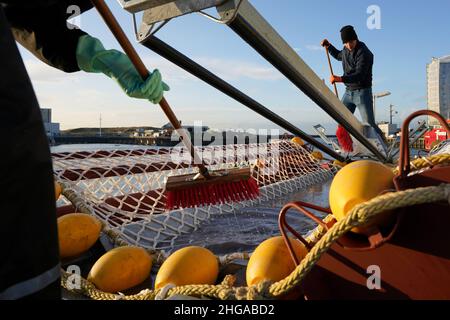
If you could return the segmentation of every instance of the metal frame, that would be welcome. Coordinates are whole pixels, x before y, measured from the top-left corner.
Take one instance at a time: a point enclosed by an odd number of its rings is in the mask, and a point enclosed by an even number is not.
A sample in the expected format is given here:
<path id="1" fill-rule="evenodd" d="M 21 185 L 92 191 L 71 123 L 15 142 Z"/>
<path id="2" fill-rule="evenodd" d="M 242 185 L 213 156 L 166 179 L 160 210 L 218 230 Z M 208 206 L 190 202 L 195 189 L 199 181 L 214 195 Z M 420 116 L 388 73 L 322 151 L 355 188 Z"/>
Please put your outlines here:
<path id="1" fill-rule="evenodd" d="M 342 125 L 354 137 L 379 160 L 386 161 L 386 155 L 382 154 L 377 148 L 364 134 L 364 127 L 331 91 L 326 85 L 315 73 L 257 11 L 247 0 L 207 0 L 193 1 L 179 0 L 175 1 L 155 0 L 133 0 L 129 1 L 119 0 L 127 5 L 123 7 L 130 11 L 145 8 L 153 8 L 145 11 L 140 33 L 137 38 L 142 42 L 152 34 L 152 25 L 160 21 L 165 21 L 174 17 L 216 6 L 220 19 L 213 19 L 226 24 L 262 56 L 283 74 L 294 84 L 335 120 Z M 342 159 L 342 156 L 336 157 L 336 152 L 330 150 L 334 157 Z"/>
<path id="2" fill-rule="evenodd" d="M 128 11 L 132 13 L 134 13 L 148 9 L 159 6 L 165 5 L 169 3 L 175 1 L 173 0 L 118 0 L 118 1 L 123 8 Z"/>
<path id="3" fill-rule="evenodd" d="M 410 144 L 411 145 L 412 145 L 418 141 L 429 129 L 428 124 L 427 126 L 426 121 L 422 121 L 414 131 L 409 134 Z M 388 153 L 388 155 L 389 159 L 393 159 L 400 151 L 400 148 L 395 149 L 395 147 L 399 142 L 400 144 L 400 139 L 396 139 L 396 140 L 392 145 Z"/>
<path id="4" fill-rule="evenodd" d="M 318 124 L 319 125 L 315 125 L 313 128 L 322 140 L 328 145 L 332 147 L 335 151 L 339 151 L 340 149 L 340 148 L 336 143 L 326 136 L 326 130 L 322 125 Z"/>
<path id="5" fill-rule="evenodd" d="M 147 24 L 151 24 L 173 18 L 194 12 L 196 12 L 221 5 L 228 0 L 196 0 L 194 1 L 178 0 L 119 0 L 119 2 L 123 8 L 131 13 L 134 13 L 146 10 L 143 18 Z"/>
<path id="6" fill-rule="evenodd" d="M 359 141 L 380 160 L 386 161 L 386 156 L 381 153 L 364 135 L 363 130 L 363 126 L 356 118 L 342 103 L 316 74 L 258 12 L 247 0 L 241 4 L 237 15 L 235 11 L 240 0 L 231 0 L 216 8 L 223 19 L 233 16 L 236 18 L 228 23 L 229 27 L 251 46 L 301 90 L 334 119 L 339 123 L 344 126 L 347 131 Z"/>
<path id="7" fill-rule="evenodd" d="M 399 166 L 400 170 L 399 177 L 396 178 L 402 179 L 408 176 L 410 172 L 410 168 L 411 164 L 410 159 L 410 153 L 409 146 L 410 148 L 409 131 L 409 126 L 412 120 L 420 116 L 426 116 L 433 117 L 438 120 L 443 129 L 445 130 L 450 137 L 450 126 L 442 116 L 438 113 L 434 111 L 428 110 L 420 110 L 410 115 L 404 122 L 402 126 L 402 131 L 400 147 L 400 151 Z"/>
<path id="8" fill-rule="evenodd" d="M 262 116 L 283 128 L 289 132 L 300 137 L 304 140 L 332 157 L 341 161 L 345 161 L 344 157 L 333 150 L 322 144 L 286 120 L 228 83 L 197 63 L 154 36 L 149 36 L 141 44 L 163 57 L 200 79 L 232 98 L 241 103 Z"/>

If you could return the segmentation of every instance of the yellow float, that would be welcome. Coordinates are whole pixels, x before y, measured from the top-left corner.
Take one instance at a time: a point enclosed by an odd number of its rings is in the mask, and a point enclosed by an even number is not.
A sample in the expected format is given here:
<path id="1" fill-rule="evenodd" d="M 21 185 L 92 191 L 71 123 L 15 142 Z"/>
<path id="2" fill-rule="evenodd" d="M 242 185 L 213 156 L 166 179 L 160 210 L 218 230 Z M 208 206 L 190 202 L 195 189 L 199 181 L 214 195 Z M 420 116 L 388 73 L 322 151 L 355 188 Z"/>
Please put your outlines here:
<path id="1" fill-rule="evenodd" d="M 347 165 L 338 172 L 334 179 L 330 188 L 329 197 L 330 205 L 333 216 L 339 221 L 345 218 L 348 213 L 357 205 L 368 201 L 387 191 L 395 189 L 393 181 L 394 175 L 393 171 L 387 166 L 378 162 L 368 160 L 364 160 L 351 163 Z M 368 225 L 377 225 L 380 226 L 387 224 L 390 219 L 390 212 L 380 215 Z M 365 233 L 367 226 L 365 227 L 355 228 L 351 231 L 358 233 Z"/>
<path id="2" fill-rule="evenodd" d="M 294 137 L 291 141 L 291 142 L 300 146 L 304 146 L 305 145 L 304 141 L 300 138 L 298 137 Z"/>
<path id="3" fill-rule="evenodd" d="M 178 286 L 194 284 L 215 284 L 219 271 L 219 264 L 216 256 L 210 251 L 204 248 L 192 246 L 178 250 L 168 257 L 159 270 L 155 282 L 155 289 L 159 289 L 169 284 L 172 284 Z"/>
<path id="4" fill-rule="evenodd" d="M 325 158 L 324 157 L 322 153 L 318 151 L 315 151 L 311 153 L 311 156 L 315 159 L 321 161 Z"/>
<path id="5" fill-rule="evenodd" d="M 348 163 L 339 161 L 340 160 L 337 160 L 333 161 L 333 166 L 341 168 L 345 167 Z"/>
<path id="6" fill-rule="evenodd" d="M 58 200 L 62 192 L 62 190 L 61 186 L 58 182 L 54 181 L 55 197 L 56 200 Z"/>
<path id="7" fill-rule="evenodd" d="M 105 292 L 113 293 L 129 289 L 141 283 L 147 279 L 150 274 L 152 265 L 152 259 L 145 249 L 138 247 L 126 246 L 116 248 L 106 253 L 101 257 L 97 261 L 93 266 L 88 276 L 88 280 L 92 282 L 99 289 Z"/>
<path id="8" fill-rule="evenodd" d="M 284 241 L 284 238 L 280 236 L 268 239 L 259 245 L 252 254 L 247 266 L 246 277 L 247 285 L 251 286 L 265 280 L 278 281 L 283 279 L 293 272 L 296 267 L 291 257 L 288 249 Z M 294 251 L 299 261 L 300 261 L 307 255 L 307 248 L 299 241 L 294 239 L 290 239 Z"/>
<path id="9" fill-rule="evenodd" d="M 99 220 L 92 216 L 86 214 L 76 213 L 60 216 L 57 221 L 58 229 L 58 235 L 60 255 L 63 258 L 75 257 L 83 253 L 93 246 L 100 236 L 101 228 L 101 224 Z"/>

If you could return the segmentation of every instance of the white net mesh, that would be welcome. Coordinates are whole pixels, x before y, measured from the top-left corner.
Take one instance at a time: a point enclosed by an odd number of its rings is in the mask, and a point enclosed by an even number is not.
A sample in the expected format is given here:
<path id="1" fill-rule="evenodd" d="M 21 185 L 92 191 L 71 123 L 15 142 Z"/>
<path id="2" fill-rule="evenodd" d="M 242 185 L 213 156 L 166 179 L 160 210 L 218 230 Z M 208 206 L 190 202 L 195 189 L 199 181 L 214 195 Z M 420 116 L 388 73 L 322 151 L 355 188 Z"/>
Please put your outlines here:
<path id="1" fill-rule="evenodd" d="M 260 188 L 260 195 L 258 199 L 239 203 L 227 203 L 165 212 L 165 177 L 195 172 L 196 168 L 189 164 L 189 155 L 181 148 L 157 148 L 133 150 L 98 151 L 63 153 L 52 154 L 56 180 L 64 185 L 66 190 L 71 190 L 77 197 L 76 206 L 80 203 L 114 230 L 120 234 L 121 238 L 130 244 L 152 249 L 169 249 L 173 247 L 176 239 L 179 235 L 193 232 L 203 222 L 214 214 L 238 213 L 241 208 L 254 206 L 300 190 L 308 186 L 326 181 L 334 175 L 335 169 L 316 160 L 307 149 L 287 141 L 282 140 L 263 144 L 211 146 L 196 149 L 202 156 L 209 169 L 213 170 L 249 166 L 253 166 L 253 176 L 257 181 Z M 63 196 L 58 203 L 58 213 L 76 212 L 77 208 Z"/>
<path id="2" fill-rule="evenodd" d="M 446 154 L 450 154 L 450 139 L 444 141 L 439 144 L 434 148 L 430 151 L 430 155 Z"/>

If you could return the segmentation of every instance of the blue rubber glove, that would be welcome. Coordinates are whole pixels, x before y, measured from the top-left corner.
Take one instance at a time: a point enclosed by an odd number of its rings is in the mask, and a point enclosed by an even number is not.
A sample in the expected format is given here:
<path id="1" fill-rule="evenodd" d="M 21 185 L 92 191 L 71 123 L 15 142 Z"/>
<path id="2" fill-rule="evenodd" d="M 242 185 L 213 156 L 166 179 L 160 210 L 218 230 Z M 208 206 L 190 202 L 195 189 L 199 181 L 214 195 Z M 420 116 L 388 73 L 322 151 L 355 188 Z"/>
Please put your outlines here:
<path id="1" fill-rule="evenodd" d="M 130 60 L 127 55 L 117 50 L 106 50 L 99 40 L 88 35 L 83 35 L 78 42 L 76 53 L 77 63 L 81 70 L 92 73 L 103 73 L 109 77 L 116 80 L 128 96 L 136 98 L 146 99 L 156 104 L 162 99 L 164 92 L 169 90 L 169 86 L 163 82 L 159 71 L 156 68 L 144 82 L 141 77 Z"/>

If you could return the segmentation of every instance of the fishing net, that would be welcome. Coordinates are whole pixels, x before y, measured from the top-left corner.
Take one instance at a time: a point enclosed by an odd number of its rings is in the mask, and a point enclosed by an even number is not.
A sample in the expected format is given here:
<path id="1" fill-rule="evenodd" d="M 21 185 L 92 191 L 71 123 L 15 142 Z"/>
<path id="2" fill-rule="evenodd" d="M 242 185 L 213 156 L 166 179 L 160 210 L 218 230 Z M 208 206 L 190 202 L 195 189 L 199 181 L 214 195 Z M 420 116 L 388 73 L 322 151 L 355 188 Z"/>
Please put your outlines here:
<path id="1" fill-rule="evenodd" d="M 448 140 L 443 141 L 434 147 L 430 152 L 431 155 L 448 154 L 450 154 L 450 139 Z"/>
<path id="2" fill-rule="evenodd" d="M 61 197 L 57 204 L 59 214 L 86 210 L 100 219 L 111 229 L 120 235 L 121 239 L 132 245 L 138 245 L 146 248 L 163 250 L 172 248 L 177 237 L 194 231 L 214 214 L 238 213 L 241 209 L 258 205 L 298 191 L 307 187 L 330 179 L 335 174 L 335 168 L 317 160 L 312 155 L 309 149 L 286 140 L 277 140 L 269 143 L 202 147 L 196 149 L 210 170 L 237 168 L 248 166 L 253 168 L 253 176 L 260 187 L 260 195 L 257 199 L 238 203 L 234 202 L 170 211 L 165 211 L 165 181 L 168 176 L 185 174 L 196 172 L 196 168 L 190 163 L 189 155 L 184 148 L 154 148 L 127 150 L 109 150 L 56 153 L 52 154 L 55 179 L 63 185 L 65 197 Z"/>

